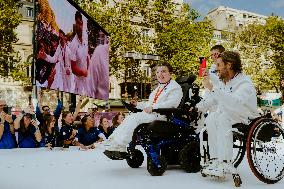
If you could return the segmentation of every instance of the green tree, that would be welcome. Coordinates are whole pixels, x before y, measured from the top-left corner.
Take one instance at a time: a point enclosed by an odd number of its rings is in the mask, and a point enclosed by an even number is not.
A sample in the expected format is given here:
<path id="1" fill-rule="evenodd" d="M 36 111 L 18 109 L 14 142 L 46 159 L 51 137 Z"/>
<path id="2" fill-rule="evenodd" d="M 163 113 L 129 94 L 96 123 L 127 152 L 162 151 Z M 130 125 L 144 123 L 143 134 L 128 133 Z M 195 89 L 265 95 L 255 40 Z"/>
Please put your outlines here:
<path id="1" fill-rule="evenodd" d="M 108 0 L 95 2 L 86 0 L 79 0 L 80 6 L 85 10 L 101 25 L 109 32 L 111 39 L 110 64 L 112 74 L 120 73 L 119 70 L 123 69 L 127 66 L 132 67 L 140 66 L 134 61 L 126 60 L 123 56 L 126 51 L 134 51 L 147 54 L 156 54 L 160 55 L 162 60 L 168 61 L 174 68 L 176 74 L 181 74 L 191 72 L 197 73 L 199 62 L 198 56 L 208 55 L 209 49 L 209 44 L 211 40 L 213 31 L 210 23 L 206 21 L 202 22 L 196 22 L 196 18 L 200 15 L 186 4 L 179 5 L 175 4 L 170 0 L 157 0 L 153 1 L 145 0 L 136 0 L 128 1 L 124 0 L 111 3 Z M 144 30 L 149 30 L 151 35 L 144 35 Z M 140 78 L 135 75 L 134 78 Z"/>
<path id="2" fill-rule="evenodd" d="M 266 35 L 269 36 L 271 50 L 273 51 L 272 59 L 273 59 L 278 76 L 280 76 L 282 79 L 284 76 L 284 65 L 283 67 L 284 61 L 284 20 L 279 17 L 274 16 L 267 18 L 266 31 Z"/>
<path id="3" fill-rule="evenodd" d="M 17 42 L 17 38 L 16 34 L 14 30 L 19 24 L 21 20 L 21 16 L 18 12 L 18 9 L 20 5 L 19 0 L 0 0 L 0 54 L 0 75 L 4 76 L 8 76 L 10 70 L 11 73 L 15 67 L 18 60 L 16 54 L 13 48 L 13 43 Z"/>
<path id="4" fill-rule="evenodd" d="M 242 57 L 244 66 L 244 70 L 247 74 L 251 76 L 254 83 L 258 91 L 259 92 L 273 89 L 279 92 L 279 86 L 280 78 L 283 74 L 283 66 L 280 64 L 283 62 L 283 58 L 279 56 L 283 50 L 283 41 L 284 43 L 283 31 L 279 30 L 282 26 L 282 30 L 284 29 L 283 24 L 281 26 L 281 20 L 274 17 L 269 17 L 265 25 L 261 25 L 256 23 L 251 24 L 245 27 L 237 33 L 233 39 L 232 47 L 238 49 Z"/>
<path id="5" fill-rule="evenodd" d="M 156 26 L 157 30 L 157 36 L 155 40 L 155 44 L 156 50 L 161 56 L 163 60 L 167 61 L 173 65 L 176 75 L 181 75 L 191 73 L 197 74 L 199 66 L 199 56 L 208 56 L 210 45 L 212 39 L 213 29 L 211 25 L 208 21 L 204 21 L 196 22 L 196 18 L 198 17 L 198 13 L 193 9 L 190 8 L 188 4 L 183 4 L 180 8 L 178 16 L 177 14 L 172 15 L 173 21 L 163 26 L 163 29 L 159 30 L 160 26 Z"/>

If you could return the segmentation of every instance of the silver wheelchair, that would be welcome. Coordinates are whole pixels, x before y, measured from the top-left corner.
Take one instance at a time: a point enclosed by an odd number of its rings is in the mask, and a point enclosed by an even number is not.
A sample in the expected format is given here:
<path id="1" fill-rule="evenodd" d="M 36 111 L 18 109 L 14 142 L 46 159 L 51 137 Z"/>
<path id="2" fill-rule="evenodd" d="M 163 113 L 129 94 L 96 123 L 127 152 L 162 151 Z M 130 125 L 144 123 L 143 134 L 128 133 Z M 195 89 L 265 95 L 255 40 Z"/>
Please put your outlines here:
<path id="1" fill-rule="evenodd" d="M 284 133 L 283 129 L 278 122 L 271 118 L 270 114 L 259 117 L 251 121 L 249 125 L 247 125 L 240 123 L 233 125 L 231 130 L 228 132 L 233 132 L 233 142 L 234 140 L 233 149 L 234 153 L 232 162 L 228 174 L 232 174 L 235 186 L 237 187 L 241 186 L 242 182 L 241 178 L 237 170 L 237 168 L 240 164 L 246 155 L 249 167 L 255 176 L 261 181 L 268 184 L 272 184 L 276 183 L 281 180 L 284 176 Z M 201 165 L 204 165 L 210 158 L 208 143 L 205 138 L 205 134 L 206 128 L 203 128 L 200 133 L 200 151 L 202 159 Z M 205 178 L 207 175 L 202 174 Z"/>

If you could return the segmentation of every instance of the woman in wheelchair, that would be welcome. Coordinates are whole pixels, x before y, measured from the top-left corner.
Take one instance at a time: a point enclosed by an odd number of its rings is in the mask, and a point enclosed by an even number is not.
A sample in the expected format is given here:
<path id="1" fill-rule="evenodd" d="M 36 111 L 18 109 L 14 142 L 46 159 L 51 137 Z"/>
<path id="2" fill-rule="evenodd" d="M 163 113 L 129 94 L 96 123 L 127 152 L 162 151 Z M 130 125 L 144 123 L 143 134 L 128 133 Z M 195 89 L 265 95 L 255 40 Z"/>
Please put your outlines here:
<path id="1" fill-rule="evenodd" d="M 125 154 L 126 150 L 126 146 L 131 142 L 132 138 L 133 132 L 137 126 L 143 123 L 149 123 L 155 120 L 166 120 L 166 116 L 151 111 L 154 109 L 161 108 L 175 108 L 179 105 L 183 95 L 182 90 L 179 84 L 175 81 L 171 79 L 171 74 L 173 70 L 171 66 L 167 63 L 161 62 L 156 67 L 156 76 L 159 83 L 157 88 L 151 93 L 147 102 L 143 102 L 131 101 L 137 108 L 143 110 L 142 112 L 133 113 L 127 116 L 122 123 L 112 134 L 109 138 L 105 153 L 106 156 L 112 159 L 116 156 L 120 156 L 121 154 Z"/>
<path id="2" fill-rule="evenodd" d="M 203 100 L 196 105 L 199 111 L 205 112 L 213 106 L 217 107 L 216 111 L 212 112 L 206 117 L 205 122 L 207 128 L 210 158 L 211 160 L 203 166 L 202 173 L 203 175 L 207 175 L 219 177 L 225 177 L 225 173 L 232 173 L 232 169 L 233 145 L 233 135 L 231 131 L 233 124 L 240 123 L 248 124 L 253 119 L 259 116 L 257 113 L 257 102 L 256 91 L 250 78 L 243 73 L 242 72 L 242 66 L 239 54 L 231 51 L 224 51 L 217 60 L 217 74 L 221 82 L 217 86 L 213 86 L 206 72 L 203 81 L 203 85 L 207 91 L 207 94 Z"/>

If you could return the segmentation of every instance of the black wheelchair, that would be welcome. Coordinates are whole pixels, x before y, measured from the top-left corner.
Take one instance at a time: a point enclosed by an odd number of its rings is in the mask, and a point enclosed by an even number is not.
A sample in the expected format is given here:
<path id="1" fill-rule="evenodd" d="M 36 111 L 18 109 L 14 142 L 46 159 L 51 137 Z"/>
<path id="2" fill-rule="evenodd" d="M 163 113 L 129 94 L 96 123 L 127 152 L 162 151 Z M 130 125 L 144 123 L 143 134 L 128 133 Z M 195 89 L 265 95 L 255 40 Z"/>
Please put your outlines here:
<path id="1" fill-rule="evenodd" d="M 194 107 L 200 101 L 199 88 L 194 82 L 197 76 L 192 75 L 177 78 L 176 81 L 181 85 L 183 92 L 183 97 L 178 108 L 173 108 L 157 109 L 153 111 L 166 116 L 168 121 L 154 121 L 150 123 L 145 123 L 138 126 L 135 130 L 131 141 L 127 149 L 128 152 L 123 154 L 111 154 L 105 153 L 110 159 L 125 159 L 130 167 L 137 168 L 141 166 L 144 160 L 144 156 L 142 152 L 134 147 L 141 145 L 144 149 L 147 155 L 147 171 L 153 176 L 159 176 L 164 173 L 168 165 L 180 165 L 187 172 L 196 172 L 200 171 L 200 161 L 199 142 L 199 138 L 195 131 L 195 126 L 197 126 L 199 114 Z M 137 109 L 131 105 L 123 102 L 126 108 L 132 112 L 143 111 Z M 193 112 L 188 110 L 193 107 Z"/>

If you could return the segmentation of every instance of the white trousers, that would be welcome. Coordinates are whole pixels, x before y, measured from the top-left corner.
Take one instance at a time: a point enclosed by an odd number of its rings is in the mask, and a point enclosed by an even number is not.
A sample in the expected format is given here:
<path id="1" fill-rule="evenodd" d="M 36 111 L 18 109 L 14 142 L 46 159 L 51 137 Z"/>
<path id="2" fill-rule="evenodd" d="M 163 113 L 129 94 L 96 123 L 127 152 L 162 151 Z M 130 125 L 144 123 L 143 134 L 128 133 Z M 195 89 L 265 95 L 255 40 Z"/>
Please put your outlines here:
<path id="1" fill-rule="evenodd" d="M 205 121 L 206 127 L 207 127 L 208 137 L 209 148 L 210 158 L 216 158 L 220 161 L 227 160 L 227 161 L 231 161 L 233 156 L 233 136 L 232 132 L 229 132 L 232 127 L 233 124 L 238 123 L 232 119 L 231 118 L 229 114 L 225 112 L 213 112 L 208 115 L 208 116 Z"/>
<path id="2" fill-rule="evenodd" d="M 153 113 L 149 114 L 144 112 L 137 112 L 139 113 L 134 113 L 127 116 L 126 117 L 124 121 L 116 128 L 109 138 L 109 139 L 117 145 L 126 146 L 131 142 L 133 134 L 134 131 L 137 126 L 143 123 L 149 123 L 155 120 L 166 120 L 166 117 L 159 114 Z M 161 129 L 163 129 L 162 126 L 161 124 Z"/>

